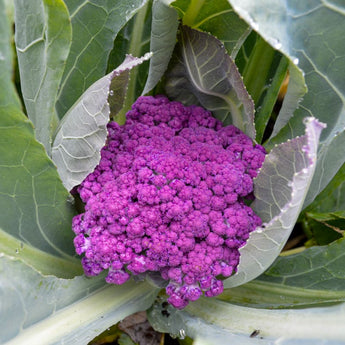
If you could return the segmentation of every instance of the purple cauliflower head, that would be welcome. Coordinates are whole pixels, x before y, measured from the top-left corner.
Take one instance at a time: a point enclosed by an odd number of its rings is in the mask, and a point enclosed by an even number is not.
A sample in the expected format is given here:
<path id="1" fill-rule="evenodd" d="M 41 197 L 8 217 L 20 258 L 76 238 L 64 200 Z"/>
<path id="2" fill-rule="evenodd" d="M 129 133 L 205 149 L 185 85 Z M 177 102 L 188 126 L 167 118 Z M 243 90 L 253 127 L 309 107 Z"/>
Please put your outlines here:
<path id="1" fill-rule="evenodd" d="M 164 96 L 144 96 L 137 99 L 128 113 L 126 125 L 120 126 L 114 122 L 109 122 L 107 142 L 101 153 L 101 159 L 94 172 L 87 176 L 78 189 L 81 198 L 85 204 L 85 212 L 73 218 L 73 230 L 76 235 L 74 242 L 77 254 L 83 254 L 82 263 L 86 275 L 93 276 L 104 270 L 108 270 L 106 282 L 116 284 L 123 284 L 133 275 L 158 271 L 168 283 L 166 290 L 168 300 L 173 306 L 180 309 L 185 307 L 189 301 L 195 301 L 203 294 L 209 297 L 219 295 L 223 290 L 222 277 L 229 277 L 234 273 L 239 262 L 239 248 L 244 245 L 251 231 L 261 224 L 261 220 L 244 201 L 253 198 L 253 179 L 257 174 L 265 158 L 265 150 L 260 145 L 254 145 L 250 138 L 234 126 L 225 127 L 207 111 L 197 106 L 185 106 L 178 102 L 171 102 Z"/>

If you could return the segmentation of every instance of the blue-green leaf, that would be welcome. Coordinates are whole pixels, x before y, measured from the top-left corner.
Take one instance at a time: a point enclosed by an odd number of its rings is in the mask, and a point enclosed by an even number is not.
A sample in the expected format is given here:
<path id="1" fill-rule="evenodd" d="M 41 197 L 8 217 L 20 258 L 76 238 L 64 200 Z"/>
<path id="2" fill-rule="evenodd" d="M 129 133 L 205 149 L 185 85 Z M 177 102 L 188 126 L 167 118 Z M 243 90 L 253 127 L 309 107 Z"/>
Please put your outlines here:
<path id="1" fill-rule="evenodd" d="M 50 270 L 60 276 L 72 276 L 80 271 L 80 264 L 75 264 L 69 254 L 74 253 L 72 241 L 71 221 L 74 213 L 71 203 L 67 201 L 69 197 L 59 178 L 55 167 L 47 156 L 43 147 L 35 139 L 32 124 L 21 111 L 21 105 L 12 82 L 12 72 L 11 33 L 3 6 L 4 2 L 0 0 L 0 27 L 3 34 L 0 43 L 0 51 L 3 55 L 0 60 L 0 175 L 2 183 L 0 183 L 0 243 L 0 252 L 19 257 L 24 261 L 42 272 L 49 273 L 47 262 L 57 264 Z"/>
<path id="2" fill-rule="evenodd" d="M 235 59 L 236 56 L 243 43 L 251 31 L 251 27 L 242 19 L 238 15 L 232 8 L 227 0 L 219 0 L 215 1 L 211 0 L 177 0 L 172 2 L 172 6 L 177 9 L 184 24 L 199 30 L 210 33 L 222 42 L 231 58 Z"/>
<path id="3" fill-rule="evenodd" d="M 151 39 L 150 50 L 153 54 L 150 63 L 148 78 L 143 92 L 145 94 L 152 90 L 160 80 L 167 68 L 176 42 L 176 36 L 178 24 L 178 19 L 177 12 L 160 0 L 154 0 L 152 7 L 152 20 Z"/>
<path id="4" fill-rule="evenodd" d="M 22 92 L 28 116 L 35 126 L 35 132 L 37 140 L 41 142 L 50 156 L 52 140 L 52 138 L 59 121 L 55 108 L 58 90 L 69 51 L 72 35 L 71 26 L 67 9 L 62 0 L 34 0 L 30 1 L 22 0 L 15 0 L 15 25 L 16 31 L 15 38 L 17 51 Z"/>
<path id="5" fill-rule="evenodd" d="M 342 239 L 325 246 L 315 246 L 296 254 L 279 257 L 273 265 L 263 275 L 258 278 L 260 281 L 277 283 L 287 288 L 292 287 L 298 287 L 303 289 L 324 291 L 325 294 L 340 291 L 343 295 L 343 299 L 345 299 L 345 270 L 344 266 L 345 246 L 345 241 Z M 322 298 L 322 291 L 319 296 Z"/>
<path id="6" fill-rule="evenodd" d="M 307 249 L 300 248 L 298 253 L 288 255 L 288 252 L 284 252 L 284 255 L 279 256 L 268 270 L 256 279 L 246 284 L 233 288 L 224 290 L 223 294 L 216 298 L 232 303 L 253 307 L 270 309 L 273 308 L 296 308 L 321 305 L 328 303 L 345 302 L 345 278 L 344 255 L 345 241 L 342 239 L 325 246 L 314 246 Z"/>
<path id="7" fill-rule="evenodd" d="M 229 0 L 234 9 L 261 35 L 274 47 L 284 53 L 303 71 L 308 91 L 290 120 L 274 138 L 273 143 L 280 143 L 303 133 L 303 118 L 312 115 L 328 125 L 321 137 L 316 170 L 305 203 L 304 207 L 311 203 L 314 199 L 330 181 L 345 161 L 345 151 L 338 148 L 345 146 L 345 86 L 343 75 L 345 67 L 345 46 L 342 42 L 345 29 L 345 7 L 343 2 L 314 0 L 310 1 L 288 1 L 264 0 L 259 3 L 254 0 Z"/>
<path id="8" fill-rule="evenodd" d="M 339 345 L 345 343 L 345 336 L 342 325 L 345 321 L 345 303 L 332 306 L 317 308 L 271 310 L 267 309 L 250 308 L 225 302 L 214 298 L 201 297 L 198 301 L 189 304 L 184 311 L 177 310 L 170 306 L 166 307 L 160 300 L 152 306 L 148 315 L 149 321 L 157 331 L 169 333 L 177 337 L 183 337 L 187 336 L 198 339 L 196 345 L 202 339 L 201 344 L 217 345 L 221 344 L 242 345 L 312 345 Z"/>
<path id="9" fill-rule="evenodd" d="M 67 112 L 89 86 L 105 75 L 109 54 L 113 47 L 115 37 L 121 29 L 131 18 L 148 0 L 119 0 L 115 1 L 99 0 L 64 0 L 67 6 L 69 11 L 72 24 L 73 36 L 71 48 L 60 88 L 57 109 L 60 119 Z"/>
<path id="10" fill-rule="evenodd" d="M 179 40 L 175 57 L 176 61 L 167 77 L 166 90 L 170 97 L 186 104 L 200 104 L 205 108 L 212 111 L 213 115 L 218 118 L 226 124 L 231 123 L 240 129 L 253 139 L 255 138 L 254 117 L 254 106 L 253 102 L 245 88 L 241 77 L 235 64 L 227 54 L 225 49 L 221 42 L 211 35 L 183 26 L 181 29 Z"/>
<path id="11" fill-rule="evenodd" d="M 69 194 L 63 186 L 53 163 L 48 157 L 42 145 L 35 140 L 32 123 L 15 107 L 11 104 L 7 104 L 8 100 L 3 100 L 0 105 L 0 174 L 2 182 L 0 186 L 0 227 L 9 234 L 25 244 L 29 244 L 36 248 L 58 256 L 66 256 L 74 253 L 72 240 L 71 221 L 74 214 L 74 210 L 69 200 Z"/>
<path id="12" fill-rule="evenodd" d="M 132 281 L 120 286 L 105 284 L 103 276 L 91 279 L 84 277 L 76 277 L 72 279 L 62 279 L 51 276 L 44 276 L 22 262 L 2 254 L 0 258 L 0 293 L 2 297 L 2 302 L 0 306 L 0 317 L 2 328 L 0 335 L 0 342 L 7 345 L 22 344 L 38 344 L 42 345 L 59 344 L 85 345 L 97 335 L 107 328 L 131 314 L 148 308 L 152 303 L 157 293 L 155 289 L 147 283 L 136 283 Z"/>

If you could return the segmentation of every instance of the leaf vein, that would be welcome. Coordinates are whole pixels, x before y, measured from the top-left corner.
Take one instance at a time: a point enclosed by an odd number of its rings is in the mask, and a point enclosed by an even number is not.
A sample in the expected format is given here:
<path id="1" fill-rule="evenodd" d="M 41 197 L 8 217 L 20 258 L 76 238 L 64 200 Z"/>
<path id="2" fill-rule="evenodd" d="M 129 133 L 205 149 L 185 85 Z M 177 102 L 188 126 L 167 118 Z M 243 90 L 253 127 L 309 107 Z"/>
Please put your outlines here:
<path id="1" fill-rule="evenodd" d="M 195 28 L 197 28 L 204 24 L 206 22 L 216 17 L 221 16 L 225 14 L 235 12 L 231 9 L 227 9 L 229 10 L 224 10 L 213 14 L 207 17 L 206 17 L 202 20 L 194 25 L 192 26 Z"/>

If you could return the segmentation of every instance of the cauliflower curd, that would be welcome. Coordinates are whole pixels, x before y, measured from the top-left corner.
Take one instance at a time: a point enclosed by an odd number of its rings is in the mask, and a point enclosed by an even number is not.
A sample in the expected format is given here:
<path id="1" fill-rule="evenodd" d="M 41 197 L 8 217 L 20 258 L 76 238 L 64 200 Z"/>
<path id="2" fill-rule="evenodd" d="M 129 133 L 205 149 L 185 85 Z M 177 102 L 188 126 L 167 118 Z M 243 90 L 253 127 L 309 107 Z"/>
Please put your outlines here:
<path id="1" fill-rule="evenodd" d="M 180 309 L 185 307 L 189 301 L 195 301 L 204 293 L 207 297 L 216 296 L 223 291 L 222 277 L 228 277 L 234 273 L 239 262 L 239 248 L 244 245 L 251 231 L 261 224 L 261 220 L 245 202 L 253 198 L 253 179 L 257 174 L 265 158 L 265 151 L 262 146 L 253 144 L 250 138 L 234 126 L 225 127 L 207 111 L 197 106 L 185 106 L 178 102 L 171 102 L 164 96 L 144 96 L 139 98 L 128 113 L 126 125 L 120 126 L 114 122 L 109 123 L 107 144 L 102 150 L 99 165 L 79 186 L 78 191 L 85 205 L 85 212 L 73 218 L 73 230 L 76 235 L 74 242 L 77 254 L 85 253 L 82 262 L 86 276 L 94 276 L 107 269 L 106 282 L 116 284 L 123 284 L 132 276 L 148 272 L 159 272 L 162 278 L 168 282 L 165 292 L 169 295 L 168 302 Z"/>

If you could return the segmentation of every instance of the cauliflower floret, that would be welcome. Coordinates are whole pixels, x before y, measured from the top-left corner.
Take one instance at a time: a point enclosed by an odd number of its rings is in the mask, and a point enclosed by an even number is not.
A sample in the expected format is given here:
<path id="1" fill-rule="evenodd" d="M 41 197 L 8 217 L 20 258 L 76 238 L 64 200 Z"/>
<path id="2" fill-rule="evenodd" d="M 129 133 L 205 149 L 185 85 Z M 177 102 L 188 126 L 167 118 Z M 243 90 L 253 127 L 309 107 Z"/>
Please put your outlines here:
<path id="1" fill-rule="evenodd" d="M 142 96 L 136 101 L 127 115 L 127 123 L 121 127 L 113 121 L 108 124 L 108 141 L 102 150 L 100 164 L 79 186 L 78 191 L 85 205 L 85 213 L 75 216 L 72 226 L 76 236 L 74 242 L 77 254 L 84 254 L 82 262 L 86 276 L 94 276 L 107 269 L 106 282 L 116 284 L 123 284 L 133 275 L 156 271 L 168 282 L 166 292 L 169 296 L 168 301 L 177 308 L 183 308 L 191 301 L 195 301 L 203 294 L 209 297 L 219 295 L 223 290 L 222 277 L 228 277 L 235 272 L 239 261 L 239 248 L 244 245 L 251 231 L 261 224 L 261 220 L 244 201 L 253 195 L 253 179 L 257 174 L 265 158 L 265 151 L 262 146 L 253 144 L 251 139 L 234 126 L 222 127 L 221 122 L 212 117 L 211 113 L 198 106 L 185 107 L 180 102 L 171 102 L 164 96 Z"/>

